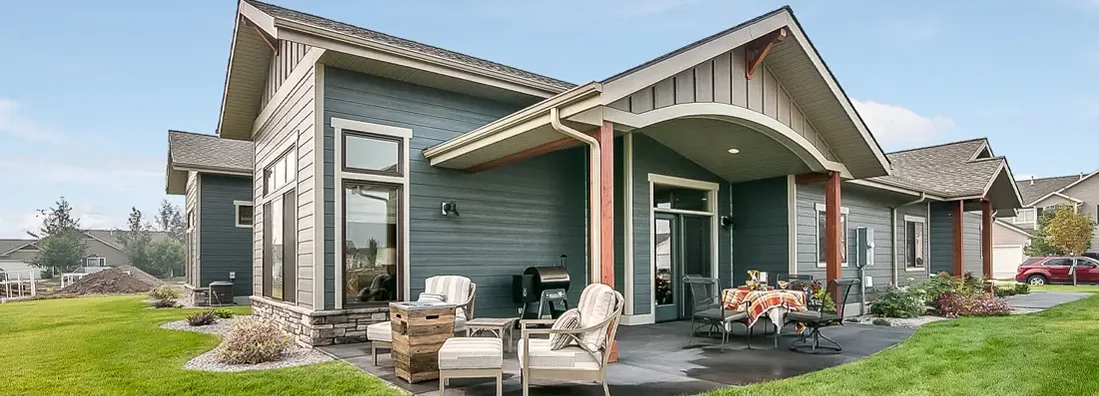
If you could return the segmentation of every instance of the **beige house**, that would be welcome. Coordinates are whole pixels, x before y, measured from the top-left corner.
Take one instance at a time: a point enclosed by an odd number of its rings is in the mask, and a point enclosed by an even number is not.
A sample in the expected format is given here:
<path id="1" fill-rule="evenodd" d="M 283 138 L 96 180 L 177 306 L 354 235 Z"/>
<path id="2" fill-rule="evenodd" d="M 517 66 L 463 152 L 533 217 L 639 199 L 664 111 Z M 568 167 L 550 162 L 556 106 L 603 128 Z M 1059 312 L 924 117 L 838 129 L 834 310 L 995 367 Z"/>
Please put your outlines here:
<path id="1" fill-rule="evenodd" d="M 86 256 L 79 265 L 83 267 L 101 267 L 130 265 L 129 259 L 118 239 L 117 231 L 111 230 L 89 230 L 84 233 L 87 245 Z M 38 253 L 37 239 L 0 239 L 0 270 L 13 275 L 18 272 L 26 276 L 40 277 L 40 272 L 28 264 Z M 153 240 L 167 237 L 167 233 L 157 232 L 152 232 Z"/>
<path id="2" fill-rule="evenodd" d="M 1099 217 L 1099 177 L 1095 177 L 1098 172 L 1074 175 L 1039 178 L 1018 181 L 1018 188 L 1023 199 L 1024 208 L 1018 210 L 1017 216 L 998 219 L 994 232 L 994 265 L 996 274 L 1014 275 L 1016 266 L 1027 258 L 1024 252 L 1037 226 L 1037 221 L 1045 209 L 1060 205 L 1070 205 L 1079 213 L 1085 214 L 1095 222 Z M 1099 230 L 1096 230 L 1089 253 L 1099 252 Z"/>

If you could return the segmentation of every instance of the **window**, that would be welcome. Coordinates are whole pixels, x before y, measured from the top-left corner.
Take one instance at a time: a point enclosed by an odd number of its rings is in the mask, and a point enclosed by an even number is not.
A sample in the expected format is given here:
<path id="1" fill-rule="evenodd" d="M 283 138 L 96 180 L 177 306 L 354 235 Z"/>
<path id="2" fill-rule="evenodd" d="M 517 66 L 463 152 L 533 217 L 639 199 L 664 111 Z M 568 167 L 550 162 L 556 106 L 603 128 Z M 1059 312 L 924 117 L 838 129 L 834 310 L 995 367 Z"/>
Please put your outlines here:
<path id="1" fill-rule="evenodd" d="M 297 168 L 295 158 L 295 151 L 292 149 L 286 152 L 268 166 L 264 171 L 264 187 L 263 191 L 265 196 L 268 194 L 273 193 L 286 186 L 296 181 Z"/>
<path id="2" fill-rule="evenodd" d="M 708 202 L 709 191 L 688 188 L 654 184 L 653 189 L 653 200 L 654 208 L 661 209 L 669 209 L 686 210 L 702 212 L 706 212 L 710 211 L 710 206 Z"/>
<path id="3" fill-rule="evenodd" d="M 925 232 L 926 226 L 926 220 L 922 217 L 905 216 L 905 231 L 904 235 L 905 239 L 905 267 L 908 269 L 923 269 L 926 262 L 926 236 Z"/>
<path id="4" fill-rule="evenodd" d="M 1056 258 L 1054 259 L 1050 259 L 1044 262 L 1042 266 L 1071 266 L 1074 260 L 1070 258 Z"/>
<path id="5" fill-rule="evenodd" d="M 816 230 L 817 240 L 817 259 L 818 267 L 825 267 L 827 262 L 826 257 L 826 248 L 827 244 L 826 239 L 826 204 L 816 204 L 816 212 L 817 226 Z M 848 229 L 847 224 L 849 208 L 841 208 L 840 225 L 840 245 L 841 266 L 848 266 Z"/>
<path id="6" fill-rule="evenodd" d="M 402 163 L 402 140 L 392 137 L 356 131 L 345 131 L 343 135 L 343 170 L 349 172 L 366 173 L 399 176 L 403 175 L 400 163 Z"/>
<path id="7" fill-rule="evenodd" d="M 234 201 L 235 211 L 235 226 L 239 228 L 252 228 L 253 224 L 253 220 L 254 210 L 252 202 L 248 201 Z"/>
<path id="8" fill-rule="evenodd" d="M 1028 224 L 1035 223 L 1036 219 L 1036 212 L 1034 208 L 1026 208 L 1018 210 L 1017 215 L 1015 218 L 1014 223 L 1019 224 Z"/>
<path id="9" fill-rule="evenodd" d="M 85 259 L 85 266 L 90 267 L 102 267 L 106 266 L 106 258 L 98 256 L 94 254 Z"/>
<path id="10" fill-rule="evenodd" d="M 265 296 L 286 301 L 293 301 L 296 293 L 296 251 L 297 245 L 296 208 L 296 191 L 292 189 L 264 203 L 263 207 L 264 221 L 262 230 L 264 251 L 262 256 L 263 268 L 263 292 Z"/>

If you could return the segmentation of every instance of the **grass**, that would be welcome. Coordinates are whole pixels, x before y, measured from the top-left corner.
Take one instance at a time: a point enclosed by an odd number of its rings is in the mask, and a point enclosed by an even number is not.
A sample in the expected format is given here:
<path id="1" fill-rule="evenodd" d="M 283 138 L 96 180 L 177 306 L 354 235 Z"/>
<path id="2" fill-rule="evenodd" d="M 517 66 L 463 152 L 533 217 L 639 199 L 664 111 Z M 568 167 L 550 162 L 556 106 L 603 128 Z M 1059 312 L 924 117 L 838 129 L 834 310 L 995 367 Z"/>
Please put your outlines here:
<path id="1" fill-rule="evenodd" d="M 1031 286 L 1031 291 L 1046 291 L 1069 292 L 1078 292 L 1099 293 L 1099 285 L 1089 284 L 1082 284 L 1077 286 L 1067 285 L 1051 285 Z"/>
<path id="2" fill-rule="evenodd" d="M 723 389 L 707 394 L 712 396 L 813 394 L 832 395 L 1091 395 L 1099 394 L 1099 375 L 1094 375 L 1094 367 L 1099 358 L 1099 344 L 1095 340 L 1099 330 L 1099 296 L 1093 296 L 1083 300 L 1062 305 L 1041 313 L 988 318 L 965 318 L 929 324 L 918 330 L 912 338 L 897 346 L 856 362 L 793 378 L 744 387 Z"/>
<path id="3" fill-rule="evenodd" d="M 146 296 L 112 296 L 11 303 L 0 305 L 0 386 L 3 394 L 22 395 L 143 395 L 161 394 L 182 395 L 244 395 L 304 394 L 317 395 L 397 395 L 384 382 L 366 375 L 346 363 L 338 362 L 284 369 L 236 373 L 213 373 L 183 370 L 183 364 L 193 357 L 215 347 L 219 341 L 215 336 L 189 332 L 159 329 L 161 323 L 181 319 L 197 310 L 148 310 L 141 301 Z M 248 307 L 232 308 L 237 313 L 248 313 Z"/>

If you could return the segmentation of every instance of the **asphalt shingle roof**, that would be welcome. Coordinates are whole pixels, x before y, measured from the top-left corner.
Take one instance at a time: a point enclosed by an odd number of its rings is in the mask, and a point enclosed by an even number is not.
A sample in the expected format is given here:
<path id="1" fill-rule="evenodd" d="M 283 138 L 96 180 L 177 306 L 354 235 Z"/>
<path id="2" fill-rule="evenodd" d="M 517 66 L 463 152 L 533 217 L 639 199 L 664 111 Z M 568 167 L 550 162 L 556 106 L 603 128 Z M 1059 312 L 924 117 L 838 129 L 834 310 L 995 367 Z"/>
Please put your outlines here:
<path id="1" fill-rule="evenodd" d="M 0 239 L 0 255 L 4 255 L 4 254 L 14 250 L 19 249 L 25 245 L 26 245 L 35 241 L 32 239 Z"/>
<path id="2" fill-rule="evenodd" d="M 1081 176 L 1076 175 L 1040 178 L 1036 178 L 1027 180 L 1018 180 L 1017 185 L 1025 207 L 1032 204 L 1037 200 L 1052 193 L 1063 189 L 1072 183 L 1080 180 Z"/>
<path id="3" fill-rule="evenodd" d="M 875 181 L 900 187 L 911 188 L 947 198 L 955 198 L 980 195 L 1004 162 L 1004 157 L 993 157 L 971 160 L 987 141 L 983 138 L 895 152 L 886 154 L 893 166 L 892 175 L 873 178 Z"/>
<path id="4" fill-rule="evenodd" d="M 173 164 L 207 169 L 212 169 L 251 173 L 253 169 L 254 142 L 217 138 L 218 136 L 178 131 L 169 131 L 169 150 Z"/>
<path id="5" fill-rule="evenodd" d="M 563 90 L 574 87 L 574 84 L 482 59 L 382 33 L 329 19 L 253 0 L 245 1 L 268 15 L 331 30 L 369 40 L 457 62 L 476 67 L 495 71 L 516 77 L 557 87 Z"/>

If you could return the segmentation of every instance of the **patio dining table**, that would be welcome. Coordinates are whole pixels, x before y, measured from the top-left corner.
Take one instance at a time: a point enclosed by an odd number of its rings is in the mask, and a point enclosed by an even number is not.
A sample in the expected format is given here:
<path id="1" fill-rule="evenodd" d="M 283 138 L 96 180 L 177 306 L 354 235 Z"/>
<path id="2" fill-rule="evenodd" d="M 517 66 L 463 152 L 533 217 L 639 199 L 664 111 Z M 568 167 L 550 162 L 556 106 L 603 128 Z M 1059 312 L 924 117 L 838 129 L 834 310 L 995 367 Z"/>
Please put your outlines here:
<path id="1" fill-rule="evenodd" d="M 789 311 L 806 311 L 805 298 L 805 292 L 796 290 L 751 290 L 740 288 L 729 288 L 722 291 L 722 302 L 727 310 L 742 310 L 746 312 L 748 317 L 748 327 L 752 327 L 760 317 L 766 315 L 780 330 L 784 322 L 785 316 Z"/>

